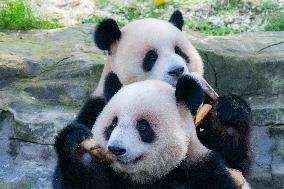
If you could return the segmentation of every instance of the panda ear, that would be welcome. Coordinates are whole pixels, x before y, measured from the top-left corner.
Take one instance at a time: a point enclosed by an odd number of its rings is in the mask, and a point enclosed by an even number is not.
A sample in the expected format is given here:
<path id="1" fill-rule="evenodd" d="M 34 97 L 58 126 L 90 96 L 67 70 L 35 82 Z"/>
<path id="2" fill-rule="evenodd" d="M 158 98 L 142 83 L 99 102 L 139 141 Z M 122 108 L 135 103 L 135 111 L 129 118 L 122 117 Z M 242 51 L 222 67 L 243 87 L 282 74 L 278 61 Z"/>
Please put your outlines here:
<path id="1" fill-rule="evenodd" d="M 102 50 L 108 50 L 110 53 L 110 48 L 112 44 L 119 40 L 121 36 L 121 32 L 118 26 L 116 21 L 112 19 L 106 19 L 97 25 L 97 26 L 95 30 L 94 39 L 95 42 L 99 49 L 100 48 Z"/>
<path id="2" fill-rule="evenodd" d="M 169 22 L 170 22 L 180 30 L 182 30 L 182 28 L 184 24 L 183 16 L 181 12 L 182 11 L 176 10 L 171 16 Z"/>
<path id="3" fill-rule="evenodd" d="M 106 76 L 106 78 L 104 84 L 104 96 L 106 101 L 109 101 L 112 97 L 114 95 L 119 91 L 122 86 L 122 85 L 118 77 L 115 73 L 111 72 Z"/>
<path id="4" fill-rule="evenodd" d="M 197 81 L 191 77 L 187 75 L 183 76 L 178 80 L 176 87 L 175 95 L 176 97 L 176 101 L 185 105 L 191 112 L 194 116 L 196 114 L 199 107 L 202 103 L 204 100 L 204 95 L 203 91 L 201 87 Z"/>

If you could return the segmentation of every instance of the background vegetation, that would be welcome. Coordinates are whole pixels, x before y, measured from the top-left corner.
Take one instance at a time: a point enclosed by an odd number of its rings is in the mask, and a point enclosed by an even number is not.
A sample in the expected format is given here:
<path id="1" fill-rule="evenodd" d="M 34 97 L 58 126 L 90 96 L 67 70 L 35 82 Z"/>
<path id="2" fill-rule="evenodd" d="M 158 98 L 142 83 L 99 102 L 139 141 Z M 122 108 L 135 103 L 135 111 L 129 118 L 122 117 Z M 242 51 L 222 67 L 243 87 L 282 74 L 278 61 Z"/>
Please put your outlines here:
<path id="1" fill-rule="evenodd" d="M 171 13 L 176 9 L 181 9 L 185 16 L 185 29 L 199 31 L 207 35 L 224 35 L 233 34 L 250 31 L 280 31 L 284 30 L 284 15 L 283 4 L 278 3 L 273 0 L 214 0 L 212 1 L 206 0 L 131 0 L 127 1 L 119 0 L 94 0 L 96 10 L 93 15 L 86 18 L 82 18 L 81 23 L 88 24 L 92 24 L 100 22 L 103 18 L 110 17 L 115 18 L 121 27 L 133 20 L 144 18 L 155 18 L 168 19 Z M 62 27 L 64 26 L 58 22 L 58 18 L 51 19 L 43 18 L 36 16 L 29 5 L 23 0 L 6 1 L 0 1 L 0 29 L 17 30 L 40 29 L 46 29 Z"/>
<path id="2" fill-rule="evenodd" d="M 31 8 L 25 4 L 23 0 L 17 0 L 13 1 L 6 1 L 0 2 L 0 29 L 18 30 L 39 29 L 49 29 L 54 28 L 63 27 L 63 25 L 59 24 L 56 19 L 50 20 L 49 20 L 45 18 L 37 18 L 33 13 Z"/>

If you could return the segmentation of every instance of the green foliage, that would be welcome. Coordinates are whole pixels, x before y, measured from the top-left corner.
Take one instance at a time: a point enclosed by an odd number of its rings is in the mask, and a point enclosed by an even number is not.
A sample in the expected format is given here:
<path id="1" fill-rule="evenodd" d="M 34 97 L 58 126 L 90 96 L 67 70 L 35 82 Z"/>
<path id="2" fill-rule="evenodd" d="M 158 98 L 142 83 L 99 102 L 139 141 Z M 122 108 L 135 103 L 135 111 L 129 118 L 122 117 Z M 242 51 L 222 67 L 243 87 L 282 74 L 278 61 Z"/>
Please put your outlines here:
<path id="1" fill-rule="evenodd" d="M 103 18 L 96 16 L 92 16 L 86 19 L 82 22 L 83 24 L 96 23 L 100 23 L 103 19 Z"/>
<path id="2" fill-rule="evenodd" d="M 107 6 L 109 2 L 108 0 L 95 0 L 95 4 L 97 7 L 101 9 Z"/>
<path id="3" fill-rule="evenodd" d="M 265 0 L 261 2 L 259 6 L 264 10 L 264 14 L 263 18 L 265 23 L 264 27 L 260 28 L 260 30 L 267 31 L 283 31 L 284 29 L 284 12 L 283 8 L 271 0 Z"/>
<path id="4" fill-rule="evenodd" d="M 267 23 L 264 29 L 266 30 L 264 31 L 283 31 L 284 29 L 284 12 L 277 12 L 277 13 L 270 15 L 266 17 L 266 21 Z"/>
<path id="5" fill-rule="evenodd" d="M 262 1 L 261 2 L 260 7 L 261 7 L 265 10 L 274 10 L 278 8 L 278 5 L 270 0 L 264 0 Z"/>
<path id="6" fill-rule="evenodd" d="M 226 1 L 222 0 L 224 1 L 218 1 L 212 6 L 213 10 L 213 14 L 217 15 L 228 14 L 232 13 L 233 12 L 238 10 L 238 6 L 239 8 L 242 4 L 242 1 L 240 0 L 224 0 Z"/>
<path id="7" fill-rule="evenodd" d="M 6 1 L 2 2 L 0 6 L 1 6 L 0 11 L 0 29 L 18 30 L 39 29 L 46 29 L 62 27 L 62 25 L 58 23 L 58 20 L 39 19 L 34 16 L 30 7 L 25 5 L 25 3 L 21 0 L 17 0 L 13 1 L 9 1 L 11 2 Z"/>
<path id="8" fill-rule="evenodd" d="M 224 36 L 224 35 L 240 33 L 240 31 L 241 30 L 228 27 L 215 25 L 214 24 L 210 22 L 205 19 L 202 19 L 198 20 L 194 20 L 186 21 L 186 26 L 188 26 L 191 30 L 198 31 L 199 31 L 208 35 L 219 36 Z"/>

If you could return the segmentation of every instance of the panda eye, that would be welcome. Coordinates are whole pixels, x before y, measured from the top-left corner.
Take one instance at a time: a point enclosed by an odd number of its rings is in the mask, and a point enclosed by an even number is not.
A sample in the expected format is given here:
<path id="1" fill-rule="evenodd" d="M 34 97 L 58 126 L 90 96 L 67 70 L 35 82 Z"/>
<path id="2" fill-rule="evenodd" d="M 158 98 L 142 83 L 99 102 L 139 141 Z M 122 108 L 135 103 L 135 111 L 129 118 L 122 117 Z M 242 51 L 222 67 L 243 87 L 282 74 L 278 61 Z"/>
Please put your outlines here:
<path id="1" fill-rule="evenodd" d="M 145 55 L 144 59 L 143 60 L 143 70 L 147 72 L 151 70 L 158 57 L 158 55 L 156 51 L 154 50 L 149 50 Z"/>
<path id="2" fill-rule="evenodd" d="M 175 53 L 183 58 L 186 62 L 186 63 L 190 63 L 188 62 L 190 61 L 188 56 L 182 51 L 180 47 L 176 46 L 175 47 Z"/>
<path id="3" fill-rule="evenodd" d="M 153 142 L 155 138 L 155 134 L 148 121 L 147 121 L 143 119 L 144 120 L 139 120 L 137 123 L 136 129 L 138 130 L 140 136 L 142 141 L 146 143 L 151 143 Z"/>
<path id="4" fill-rule="evenodd" d="M 111 134 L 114 129 L 117 125 L 118 119 L 119 118 L 115 117 L 112 122 L 106 129 L 104 133 L 105 135 L 105 137 L 108 141 L 109 139 Z"/>

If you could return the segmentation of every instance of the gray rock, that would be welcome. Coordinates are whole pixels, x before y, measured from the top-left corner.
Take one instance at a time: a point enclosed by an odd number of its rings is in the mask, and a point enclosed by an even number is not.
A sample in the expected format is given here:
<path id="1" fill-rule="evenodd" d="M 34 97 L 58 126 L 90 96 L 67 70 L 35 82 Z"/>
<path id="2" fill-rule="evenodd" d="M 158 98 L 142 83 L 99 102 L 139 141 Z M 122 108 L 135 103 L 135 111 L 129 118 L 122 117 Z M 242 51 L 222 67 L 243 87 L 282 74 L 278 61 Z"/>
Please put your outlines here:
<path id="1" fill-rule="evenodd" d="M 251 103 L 254 115 L 254 121 L 256 125 L 280 124 L 284 124 L 283 118 L 284 104 L 283 96 L 284 92 L 284 58 L 283 54 L 284 48 L 284 42 L 283 40 L 284 32 L 260 32 L 258 33 L 246 33 L 234 36 L 218 37 L 210 37 L 200 40 L 200 37 L 193 41 L 198 48 L 203 57 L 205 65 L 206 72 L 205 76 L 215 87 L 220 94 L 224 94 L 233 93 L 238 94 L 244 97 Z"/>
<path id="2" fill-rule="evenodd" d="M 56 163 L 56 156 L 54 152 L 53 147 L 49 145 L 41 145 L 10 138 L 13 137 L 13 127 L 15 123 L 13 119 L 13 115 L 8 112 L 0 114 L 0 134 L 1 132 L 0 141 L 0 170 L 0 188 L 6 189 L 9 188 L 16 189 L 21 188 L 25 189 L 36 188 L 51 188 L 51 182 L 53 173 Z"/>

